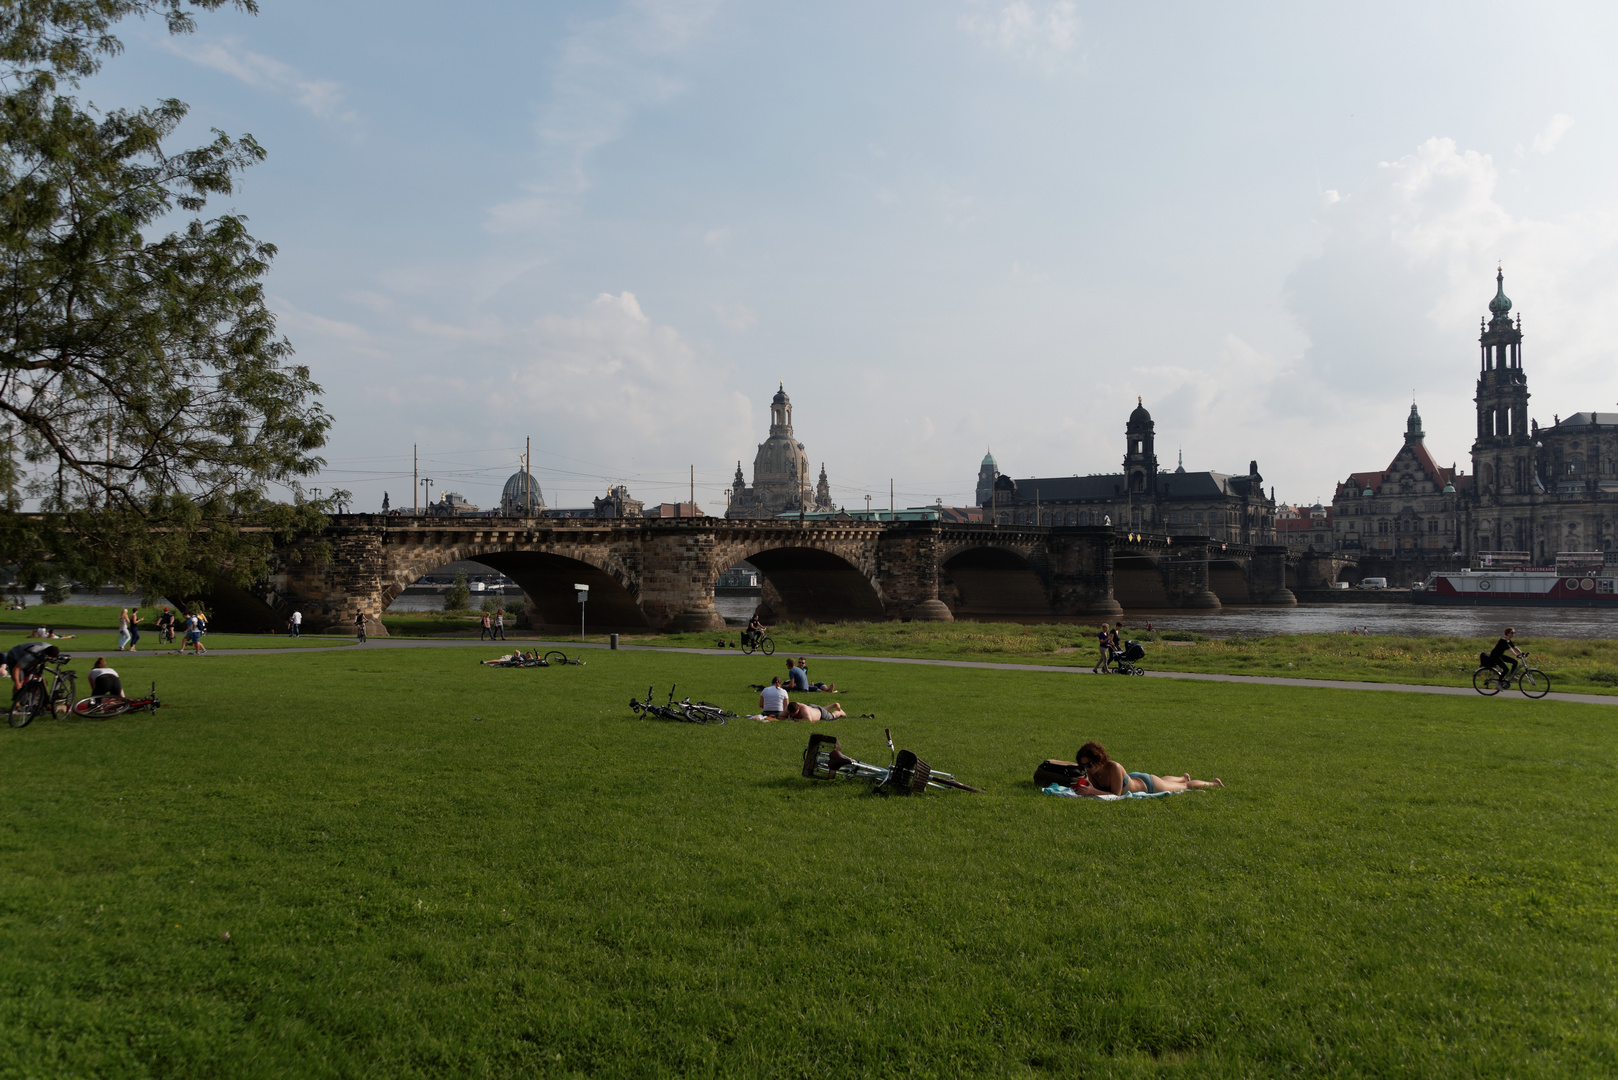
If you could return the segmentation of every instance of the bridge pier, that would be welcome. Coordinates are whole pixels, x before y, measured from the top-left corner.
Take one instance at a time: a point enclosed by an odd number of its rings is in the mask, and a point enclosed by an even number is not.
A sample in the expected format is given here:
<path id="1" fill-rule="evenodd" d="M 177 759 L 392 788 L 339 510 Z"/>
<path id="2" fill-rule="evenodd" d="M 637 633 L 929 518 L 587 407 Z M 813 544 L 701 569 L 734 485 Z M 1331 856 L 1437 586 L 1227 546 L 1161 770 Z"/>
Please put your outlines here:
<path id="1" fill-rule="evenodd" d="M 1250 561 L 1249 578 L 1249 591 L 1255 603 L 1278 606 L 1297 606 L 1296 595 L 1286 586 L 1286 572 L 1288 549 L 1283 546 L 1256 546 Z"/>
<path id="2" fill-rule="evenodd" d="M 1175 544 L 1173 548 L 1159 560 L 1159 569 L 1170 603 L 1177 608 L 1192 610 L 1216 610 L 1222 607 L 1219 597 L 1210 587 L 1209 564 L 1210 551 L 1206 544 L 1188 545 Z"/>
<path id="3" fill-rule="evenodd" d="M 1048 540 L 1050 580 L 1049 591 L 1053 613 L 1062 616 L 1118 615 L 1124 611 L 1114 596 L 1114 557 L 1116 546 L 1115 534 L 1106 528 L 1052 532 Z"/>
<path id="4" fill-rule="evenodd" d="M 887 618 L 923 621 L 954 621 L 954 615 L 939 597 L 941 527 L 933 522 L 908 522 L 885 529 L 878 543 L 878 576 Z"/>

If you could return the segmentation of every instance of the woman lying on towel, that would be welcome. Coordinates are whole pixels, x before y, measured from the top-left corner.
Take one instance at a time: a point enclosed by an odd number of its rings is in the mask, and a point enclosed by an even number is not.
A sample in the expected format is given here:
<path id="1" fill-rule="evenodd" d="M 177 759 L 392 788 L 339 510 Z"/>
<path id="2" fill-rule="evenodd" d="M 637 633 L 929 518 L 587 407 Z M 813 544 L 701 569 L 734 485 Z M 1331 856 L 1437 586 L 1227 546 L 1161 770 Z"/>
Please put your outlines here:
<path id="1" fill-rule="evenodd" d="M 1078 751 L 1075 760 L 1089 781 L 1089 786 L 1075 788 L 1081 795 L 1123 795 L 1134 791 L 1152 794 L 1163 792 L 1181 792 L 1195 788 L 1224 787 L 1222 780 L 1203 781 L 1192 779 L 1188 773 L 1177 776 L 1164 777 L 1142 772 L 1129 772 L 1119 763 L 1110 759 L 1105 748 L 1094 741 L 1085 743 Z"/>

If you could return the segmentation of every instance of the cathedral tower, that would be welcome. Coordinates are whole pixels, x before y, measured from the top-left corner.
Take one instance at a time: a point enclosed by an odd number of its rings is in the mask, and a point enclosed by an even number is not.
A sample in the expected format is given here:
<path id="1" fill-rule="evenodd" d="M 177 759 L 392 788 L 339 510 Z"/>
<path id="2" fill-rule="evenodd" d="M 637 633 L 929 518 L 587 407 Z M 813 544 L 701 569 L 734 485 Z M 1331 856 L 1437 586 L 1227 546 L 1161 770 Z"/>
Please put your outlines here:
<path id="1" fill-rule="evenodd" d="M 989 506 L 993 500 L 994 483 L 1000 474 L 996 461 L 991 451 L 987 451 L 982 461 L 976 487 L 976 505 L 983 507 Z"/>
<path id="2" fill-rule="evenodd" d="M 1138 396 L 1137 407 L 1130 415 L 1126 428 L 1126 453 L 1124 461 L 1124 470 L 1130 492 L 1154 492 L 1156 488 L 1157 460 L 1154 449 L 1154 422 Z"/>
<path id="3" fill-rule="evenodd" d="M 1480 332 L 1481 365 L 1476 394 L 1477 432 L 1472 451 L 1475 478 L 1479 486 L 1478 495 L 1485 499 L 1504 493 L 1527 494 L 1533 482 L 1533 438 L 1528 417 L 1529 394 L 1521 362 L 1520 314 L 1514 324 L 1511 315 L 1512 301 L 1503 292 L 1503 270 L 1497 272 L 1497 294 L 1488 304 L 1491 315 Z"/>

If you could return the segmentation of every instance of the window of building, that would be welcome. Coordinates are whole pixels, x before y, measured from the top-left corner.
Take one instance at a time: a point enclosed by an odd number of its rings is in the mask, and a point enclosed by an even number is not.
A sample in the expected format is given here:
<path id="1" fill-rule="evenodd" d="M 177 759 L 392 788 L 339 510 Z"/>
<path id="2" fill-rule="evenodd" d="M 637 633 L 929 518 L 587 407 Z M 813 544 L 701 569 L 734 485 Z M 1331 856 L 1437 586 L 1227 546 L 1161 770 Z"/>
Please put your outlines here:
<path id="1" fill-rule="evenodd" d="M 1389 522 L 1385 520 L 1378 522 L 1379 529 L 1377 530 L 1382 534 L 1387 534 L 1389 531 Z"/>
<path id="2" fill-rule="evenodd" d="M 1204 523 L 1204 516 L 1203 512 L 1195 512 L 1195 523 L 1200 524 Z"/>

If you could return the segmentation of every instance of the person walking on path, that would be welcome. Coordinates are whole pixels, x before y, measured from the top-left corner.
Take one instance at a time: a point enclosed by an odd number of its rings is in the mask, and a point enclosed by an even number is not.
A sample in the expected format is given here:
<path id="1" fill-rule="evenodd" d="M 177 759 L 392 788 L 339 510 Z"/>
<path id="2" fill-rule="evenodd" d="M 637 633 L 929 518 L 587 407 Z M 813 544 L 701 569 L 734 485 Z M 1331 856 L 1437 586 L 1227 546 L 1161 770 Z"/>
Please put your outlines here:
<path id="1" fill-rule="evenodd" d="M 301 625 L 303 618 L 300 610 L 295 610 L 292 614 L 290 619 L 291 631 L 292 636 L 297 637 L 301 637 Z"/>
<path id="2" fill-rule="evenodd" d="M 491 615 L 485 611 L 481 617 L 480 642 L 486 639 L 493 639 L 493 635 L 491 625 Z"/>
<path id="3" fill-rule="evenodd" d="M 129 609 L 125 608 L 120 611 L 118 643 L 117 647 L 118 651 L 124 651 L 130 643 Z"/>
<path id="4" fill-rule="evenodd" d="M 495 631 L 498 639 L 503 641 L 507 640 L 504 627 L 504 612 L 503 607 L 497 609 L 495 616 Z"/>
<path id="5" fill-rule="evenodd" d="M 1109 625 L 1103 621 L 1098 634 L 1099 650 L 1098 662 L 1092 668 L 1093 673 L 1105 673 L 1110 665 L 1111 654 Z"/>
<path id="6" fill-rule="evenodd" d="M 366 615 L 362 612 L 357 612 L 354 621 L 358 642 L 362 644 L 366 642 Z"/>
<path id="7" fill-rule="evenodd" d="M 135 651 L 140 637 L 139 629 L 140 615 L 138 609 L 130 609 L 129 630 L 129 651 Z"/>

